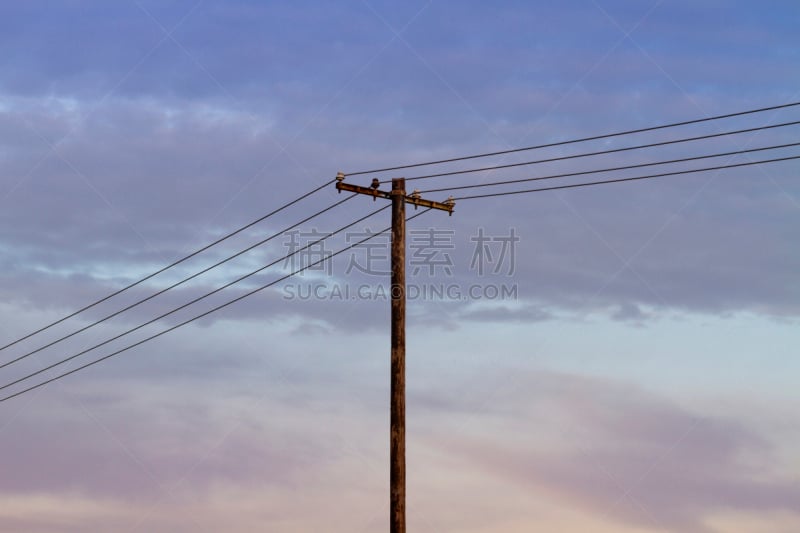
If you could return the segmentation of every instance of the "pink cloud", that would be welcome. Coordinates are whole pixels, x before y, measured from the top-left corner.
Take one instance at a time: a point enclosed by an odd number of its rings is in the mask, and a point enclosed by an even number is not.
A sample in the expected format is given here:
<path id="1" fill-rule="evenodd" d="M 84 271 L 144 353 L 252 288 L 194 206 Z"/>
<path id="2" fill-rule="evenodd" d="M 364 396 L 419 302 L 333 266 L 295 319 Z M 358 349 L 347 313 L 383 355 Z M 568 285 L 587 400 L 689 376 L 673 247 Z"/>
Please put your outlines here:
<path id="1" fill-rule="evenodd" d="M 744 425 L 726 419 L 694 413 L 637 387 L 598 378 L 585 378 L 561 374 L 539 373 L 522 378 L 523 387 L 530 391 L 530 404 L 505 407 L 515 415 L 506 424 L 517 438 L 513 440 L 476 436 L 463 440 L 444 439 L 449 450 L 460 454 L 492 475 L 506 479 L 528 490 L 550 492 L 568 504 L 621 523 L 666 530 L 703 533 L 715 530 L 706 525 L 707 519 L 715 514 L 735 511 L 760 516 L 768 516 L 775 513 L 800 513 L 800 486 L 773 473 L 771 446 L 766 440 Z M 561 443 L 544 446 L 533 443 L 543 435 L 557 435 Z"/>

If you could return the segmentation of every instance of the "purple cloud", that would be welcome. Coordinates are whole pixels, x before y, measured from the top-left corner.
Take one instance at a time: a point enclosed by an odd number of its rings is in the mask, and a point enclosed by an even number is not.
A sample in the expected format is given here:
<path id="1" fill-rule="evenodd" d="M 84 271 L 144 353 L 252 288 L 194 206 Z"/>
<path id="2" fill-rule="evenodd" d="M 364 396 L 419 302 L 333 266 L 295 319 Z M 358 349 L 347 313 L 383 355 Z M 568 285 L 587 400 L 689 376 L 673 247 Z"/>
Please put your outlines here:
<path id="1" fill-rule="evenodd" d="M 518 444 L 474 437 L 461 441 L 446 439 L 448 449 L 461 454 L 472 463 L 482 466 L 492 476 L 508 479 L 525 490 L 543 490 L 553 494 L 566 503 L 616 521 L 648 528 L 704 533 L 715 531 L 706 524 L 706 519 L 718 512 L 734 511 L 762 516 L 781 512 L 800 513 L 800 487 L 772 469 L 771 445 L 758 434 L 739 422 L 714 416 L 700 415 L 631 385 L 595 378 L 541 372 L 518 379 L 514 390 L 528 390 L 530 403 L 514 405 L 503 401 L 492 408 L 493 412 L 505 412 L 520 438 Z M 559 448 L 525 447 L 524 443 L 541 433 L 558 434 L 563 443 Z"/>

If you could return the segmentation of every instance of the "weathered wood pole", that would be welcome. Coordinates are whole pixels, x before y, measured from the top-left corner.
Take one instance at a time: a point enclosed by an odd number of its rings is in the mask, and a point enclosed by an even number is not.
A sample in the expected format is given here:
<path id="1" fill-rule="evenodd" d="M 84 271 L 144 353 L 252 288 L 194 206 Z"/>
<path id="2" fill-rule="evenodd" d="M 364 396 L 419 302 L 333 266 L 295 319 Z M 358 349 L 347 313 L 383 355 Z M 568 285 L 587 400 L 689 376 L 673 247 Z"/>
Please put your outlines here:
<path id="1" fill-rule="evenodd" d="M 406 504 L 405 425 L 405 325 L 406 303 L 405 262 L 405 178 L 392 179 L 391 281 L 391 402 L 390 427 L 390 533 L 406 533 Z"/>

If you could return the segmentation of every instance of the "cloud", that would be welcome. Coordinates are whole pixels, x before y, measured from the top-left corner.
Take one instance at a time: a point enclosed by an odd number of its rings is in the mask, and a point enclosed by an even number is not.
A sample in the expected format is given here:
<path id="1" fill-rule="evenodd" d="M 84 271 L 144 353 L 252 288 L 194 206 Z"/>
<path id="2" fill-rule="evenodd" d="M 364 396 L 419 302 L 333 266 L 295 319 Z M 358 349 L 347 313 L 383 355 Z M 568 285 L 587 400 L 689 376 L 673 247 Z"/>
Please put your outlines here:
<path id="1" fill-rule="evenodd" d="M 525 390 L 527 394 L 505 395 L 493 405 L 491 412 L 504 411 L 508 417 L 504 426 L 518 436 L 513 443 L 473 436 L 460 440 L 445 439 L 447 448 L 486 470 L 493 477 L 506 479 L 529 491 L 543 490 L 572 505 L 619 522 L 646 528 L 700 532 L 718 531 L 706 524 L 710 518 L 733 511 L 760 516 L 776 513 L 800 513 L 800 489 L 773 464 L 770 444 L 754 431 L 736 421 L 695 413 L 632 385 L 603 379 L 537 371 L 517 379 L 512 390 Z M 543 446 L 541 433 L 559 435 L 560 444 Z M 516 397 L 526 399 L 525 403 L 507 403 Z M 450 410 L 440 402 L 436 407 Z"/>
<path id="2" fill-rule="evenodd" d="M 660 4 L 627 40 L 623 38 L 651 6 L 600 1 L 622 31 L 591 2 L 531 7 L 529 2 L 464 2 L 459 11 L 435 2 L 377 3 L 350 3 L 178 2 L 54 2 L 44 9 L 28 2 L 3 5 L 0 21 L 0 330 L 2 344 L 109 293 L 332 178 L 336 171 L 352 171 L 550 142 L 777 103 L 793 99 L 798 83 L 795 4 L 779 1 L 768 10 L 742 6 Z M 381 299 L 288 298 L 283 288 L 261 294 L 48 390 L 32 403 L 9 403 L 0 414 L 17 432 L 0 433 L 0 447 L 17 459 L 0 483 L 13 509 L 2 526 L 109 530 L 116 524 L 88 503 L 102 497 L 117 518 L 128 519 L 129 503 L 150 504 L 156 485 L 114 441 L 115 434 L 166 483 L 176 482 L 247 401 L 274 386 L 267 411 L 243 416 L 245 428 L 188 480 L 185 497 L 202 502 L 175 512 L 248 513 L 246 531 L 264 515 L 290 530 L 283 507 L 307 514 L 290 492 L 303 484 L 321 501 L 359 500 L 328 515 L 383 505 L 369 479 L 354 492 L 341 489 L 366 478 L 364 464 L 341 460 L 342 448 L 328 440 L 335 422 L 358 430 L 384 423 L 383 358 L 389 304 Z M 518 299 L 483 301 L 415 299 L 409 307 L 409 325 L 438 347 L 452 374 L 470 372 L 455 340 L 438 330 L 493 334 L 515 325 L 601 314 L 642 324 L 684 312 L 720 315 L 743 313 L 798 318 L 797 164 L 787 163 L 752 170 L 518 197 L 459 203 L 453 217 L 425 215 L 413 226 L 454 229 L 453 275 L 415 278 L 412 282 L 518 286 Z M 681 530 L 702 529 L 710 512 L 737 506 L 749 513 L 793 512 L 794 491 L 778 476 L 753 466 L 756 456 L 770 458 L 770 444 L 741 424 L 683 410 L 633 387 L 560 375 L 539 375 L 526 383 L 533 400 L 553 409 L 549 414 L 525 405 L 493 405 L 410 389 L 409 401 L 423 410 L 419 428 L 428 431 L 437 413 L 480 418 L 495 428 L 529 409 L 556 430 L 562 415 L 588 450 L 554 430 L 554 442 L 530 451 L 520 442 L 488 447 L 485 434 L 461 450 L 491 472 L 517 480 L 515 487 L 542 487 L 585 512 L 637 527 L 654 517 Z M 78 351 L 204 293 L 286 251 L 281 238 L 270 249 L 249 255 L 3 373 L 4 378 Z M 169 273 L 4 354 L 2 361 L 122 307 L 342 198 L 330 189 Z M 796 140 L 793 129 L 687 147 L 420 181 L 430 187 L 537 176 Z M 476 276 L 470 239 L 480 227 L 495 236 L 507 235 L 512 226 L 520 237 L 514 272 Z M 643 142 L 796 118 L 794 111 L 638 138 Z M 487 160 L 502 164 L 627 145 L 622 139 Z M 322 230 L 340 226 L 378 206 L 361 197 L 313 223 Z M 343 274 L 342 262 L 332 276 L 306 276 L 292 288 L 316 283 L 385 286 L 385 278 Z M 188 311 L 95 352 L 98 356 L 191 316 Z M 631 501 L 612 507 L 618 492 L 596 463 L 636 490 Z M 695 427 L 643 480 L 639 474 L 686 427 Z M 167 532 L 184 526 L 172 514 L 157 526 Z M 113 431 L 110 435 L 80 409 L 80 401 Z M 67 523 L 24 522 L 35 513 Z M 225 299 L 218 296 L 192 309 L 196 314 Z M 423 167 L 381 176 L 429 174 Z M 388 224 L 386 213 L 369 222 L 373 229 Z M 68 514 L 62 501 L 76 508 L 86 521 Z M 469 347 L 493 353 L 490 340 Z M 328 492 L 316 472 L 331 474 Z M 362 417 L 361 403 L 381 409 Z M 286 388 L 275 386 L 274 376 L 285 376 Z M 404 33 L 398 39 L 380 19 Z M 256 498 L 255 479 L 267 480 Z M 309 389 L 330 393 L 322 402 Z M 276 503 L 265 512 L 257 499 Z M 275 271 L 246 285 L 271 280 Z"/>
<path id="3" fill-rule="evenodd" d="M 622 39 L 619 30 L 595 7 L 530 10 L 512 3 L 488 17 L 479 3 L 456 15 L 435 4 L 424 9 L 403 34 L 417 53 L 410 52 L 367 7 L 276 7 L 249 2 L 192 4 L 180 1 L 166 6 L 141 4 L 168 28 L 189 14 L 174 36 L 187 51 L 166 38 L 150 56 L 146 54 L 164 38 L 162 30 L 141 8 L 89 4 L 80 18 L 65 4 L 44 12 L 26 7 L 7 8 L 13 24 L 1 45 L 28 55 L 5 66 L 25 89 L 5 88 L 0 117 L 4 181 L 2 249 L 4 265 L 31 271 L 32 264 L 103 278 L 96 270 L 115 271 L 123 277 L 145 272 L 288 199 L 339 171 L 571 138 L 629 127 L 646 126 L 688 116 L 756 106 L 768 97 L 724 88 L 693 91 L 686 78 L 703 84 L 697 68 L 740 77 L 742 56 L 732 53 L 719 60 L 719 52 L 742 36 L 767 39 L 778 48 L 788 30 L 777 15 L 758 14 L 758 25 L 741 23 L 697 32 L 682 22 L 678 29 L 693 36 L 697 48 L 674 40 L 675 22 L 696 19 L 675 14 L 684 8 L 659 6 L 634 36 L 690 95 L 677 94 L 663 73 L 635 46 L 625 40 L 577 86 L 576 80 L 603 56 L 595 37 L 610 45 Z M 791 275 L 798 267 L 790 231 L 797 213 L 791 163 L 760 172 L 730 172 L 696 194 L 704 176 L 634 185 L 461 204 L 447 225 L 469 235 L 478 226 L 519 226 L 525 237 L 517 280 L 537 289 L 524 297 L 531 307 L 614 313 L 620 308 L 663 308 L 722 313 L 753 311 L 788 317 L 798 313 Z M 525 177 L 541 172 L 595 168 L 599 163 L 577 161 L 569 166 L 532 167 L 477 176 L 476 180 Z M 380 16 L 401 28 L 424 4 L 401 8 L 375 7 Z M 638 21 L 647 8 L 603 7 L 626 28 Z M 554 24 L 565 19 L 580 25 L 591 40 L 563 34 Z M 48 29 L 51 39 L 36 48 L 30 41 L 33 27 Z M 332 35 L 315 31 L 336 21 L 351 31 Z M 774 85 L 796 87 L 790 68 Z M 650 158 L 605 158 L 609 166 Z M 750 68 L 767 68 L 761 55 L 748 58 Z M 784 55 L 773 54 L 770 69 L 786 65 Z M 644 249 L 621 274 L 614 274 L 643 245 Z M 788 138 L 777 133 L 758 137 L 765 143 Z M 748 140 L 708 145 L 729 150 Z M 127 78 L 123 66 L 145 59 Z M 696 67 L 698 53 L 715 57 Z M 625 143 L 592 144 L 593 150 Z M 565 155 L 566 148 L 541 155 Z M 460 24 L 442 24 L 455 15 Z M 470 264 L 463 249 L 458 261 Z M 718 48 L 699 46 L 710 39 Z M 742 127 L 764 123 L 742 120 Z M 441 183 L 463 183 L 455 176 Z M 497 162 L 520 160 L 510 155 Z M 566 92 L 563 103 L 553 96 Z"/>
<path id="4" fill-rule="evenodd" d="M 169 530 L 170 523 L 198 502 L 216 502 L 213 508 L 224 514 L 243 491 L 261 495 L 267 502 L 278 502 L 263 519 L 275 524 L 305 516 L 298 508 L 338 492 L 352 514 L 340 524 L 356 523 L 370 498 L 359 494 L 368 485 L 370 495 L 380 494 L 386 480 L 371 471 L 384 462 L 385 389 L 375 384 L 386 371 L 368 355 L 374 345 L 331 346 L 328 356 L 306 353 L 313 340 L 306 335 L 301 343 L 284 351 L 276 331 L 269 350 L 243 342 L 247 332 L 240 327 L 226 349 L 238 353 L 231 361 L 207 358 L 221 348 L 207 339 L 189 347 L 185 338 L 161 346 L 160 354 L 175 352 L 168 362 L 157 354 L 141 354 L 113 370 L 73 378 L 40 395 L 8 404 L 0 420 L 2 449 L 19 460 L 6 466 L 0 488 L 0 497 L 15 503 L 37 494 L 79 494 L 89 499 L 95 495 L 141 509 L 163 499 L 170 509 L 152 518 L 155 530 Z M 717 532 L 707 520 L 735 511 L 751 518 L 778 513 L 800 513 L 797 490 L 773 454 L 769 440 L 743 423 L 685 408 L 627 382 L 545 371 L 469 372 L 470 362 L 461 355 L 457 368 L 447 368 L 450 387 L 427 386 L 414 358 L 409 363 L 414 378 L 408 395 L 417 494 L 433 491 L 432 501 L 447 501 L 450 510 L 470 499 L 469 490 L 452 486 L 446 499 L 433 488 L 457 483 L 465 476 L 482 486 L 495 486 L 492 498 L 524 501 L 526 494 L 545 494 L 545 501 L 571 510 L 601 528 L 608 523 L 643 529 L 660 527 L 691 532 Z M 488 530 L 501 519 L 525 523 L 528 514 L 509 502 L 492 504 L 485 494 L 474 519 Z M 57 509 L 40 500 L 34 507 L 51 521 L 61 516 Z M 464 519 L 426 508 L 444 527 Z M 78 505 L 75 520 L 83 525 L 100 518 Z M 107 521 L 119 520 L 128 511 L 109 504 Z M 206 521 L 217 515 L 209 508 L 194 514 Z M 254 519 L 256 510 L 248 507 L 242 520 Z M 473 391 L 494 391 L 489 401 Z M 54 435 L 58 435 L 58 454 L 51 453 Z M 507 514 L 496 516 L 497 506 L 508 506 Z M 573 523 L 571 518 L 561 517 L 560 526 Z"/>
<path id="5" fill-rule="evenodd" d="M 153 493 L 163 493 L 178 483 L 184 484 L 183 490 L 205 486 L 210 483 L 234 480 L 239 484 L 266 483 L 285 486 L 314 452 L 286 433 L 270 431 L 260 425 L 254 427 L 251 420 L 243 426 L 232 412 L 228 415 L 206 407 L 182 405 L 178 402 L 168 402 L 156 413 L 147 409 L 132 395 L 125 399 L 106 394 L 114 410 L 102 408 L 97 396 L 82 409 L 80 401 L 67 400 L 71 408 L 55 408 L 49 415 L 41 411 L 34 414 L 28 405 L 26 414 L 10 423 L 2 435 L 2 446 L 6 453 L 13 454 L 18 460 L 5 466 L 0 492 L 7 494 L 78 491 L 124 499 L 141 504 Z M 59 452 L 52 453 L 53 435 L 59 435 Z M 116 417 L 126 412 L 124 425 Z M 222 442 L 220 438 L 233 429 L 232 434 Z M 194 468 L 199 458 L 203 459 L 201 468 Z M 229 404 L 236 412 L 243 406 Z M 291 441 L 290 448 L 284 448 L 285 439 Z M 184 453 L 189 446 L 198 453 Z M 91 435 L 91 439 L 80 437 L 81 433 Z"/>

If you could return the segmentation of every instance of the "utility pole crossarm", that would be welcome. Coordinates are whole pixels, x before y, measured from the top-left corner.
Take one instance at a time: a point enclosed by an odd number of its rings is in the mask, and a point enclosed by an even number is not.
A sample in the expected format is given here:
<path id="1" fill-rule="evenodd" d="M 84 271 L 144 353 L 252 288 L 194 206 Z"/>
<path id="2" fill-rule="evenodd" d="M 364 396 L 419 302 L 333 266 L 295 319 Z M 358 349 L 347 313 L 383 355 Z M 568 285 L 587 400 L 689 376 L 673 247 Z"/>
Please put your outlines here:
<path id="1" fill-rule="evenodd" d="M 344 191 L 372 196 L 374 199 L 378 198 L 391 199 L 392 195 L 390 191 L 383 191 L 378 189 L 380 183 L 374 179 L 371 187 L 366 187 L 343 182 L 343 177 L 337 176 L 336 188 L 339 192 Z M 421 198 L 418 191 L 415 191 L 410 194 L 405 196 L 405 202 L 411 205 L 446 211 L 452 215 L 455 204 L 454 200 L 451 198 L 443 202 L 438 202 Z"/>

